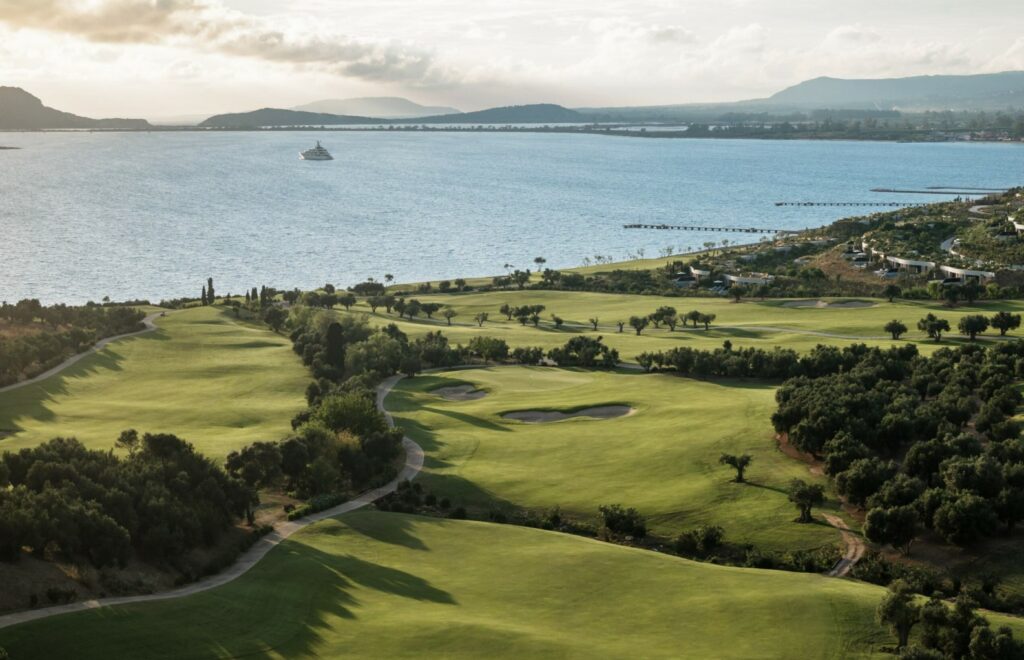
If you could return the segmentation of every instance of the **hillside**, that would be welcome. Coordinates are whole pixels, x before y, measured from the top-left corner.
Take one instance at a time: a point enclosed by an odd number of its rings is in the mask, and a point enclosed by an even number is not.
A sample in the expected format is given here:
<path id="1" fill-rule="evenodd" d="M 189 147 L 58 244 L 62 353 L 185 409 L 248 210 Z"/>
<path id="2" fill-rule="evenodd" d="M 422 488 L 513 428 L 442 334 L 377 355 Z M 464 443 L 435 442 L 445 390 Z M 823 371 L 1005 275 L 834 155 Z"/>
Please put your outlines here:
<path id="1" fill-rule="evenodd" d="M 833 118 L 861 119 L 867 116 L 878 118 L 893 118 L 897 112 L 920 112 L 930 110 L 1004 110 L 1009 107 L 1024 108 L 1024 71 L 1011 71 L 994 74 L 964 75 L 940 75 L 882 79 L 846 79 L 819 77 L 788 87 L 766 98 L 719 103 L 697 103 L 650 106 L 596 107 L 575 109 L 596 120 L 637 122 L 646 121 L 727 121 L 738 117 L 771 116 L 782 118 L 800 119 L 808 111 L 829 109 Z"/>
<path id="2" fill-rule="evenodd" d="M 380 124 L 381 120 L 368 117 L 340 115 L 325 113 L 310 112 L 271 108 L 264 108 L 256 111 L 215 115 L 199 123 L 198 127 L 213 128 L 256 128 L 268 126 L 310 126 L 335 125 Z"/>
<path id="3" fill-rule="evenodd" d="M 809 108 L 851 108 L 921 110 L 1001 109 L 1011 106 L 1024 106 L 1024 71 L 1009 71 L 1000 73 L 973 75 L 939 75 L 881 79 L 842 79 L 827 77 L 818 77 L 784 89 L 768 98 L 766 102 L 773 105 Z"/>
<path id="4" fill-rule="evenodd" d="M 265 108 L 257 111 L 216 115 L 200 123 L 199 127 L 228 128 L 253 128 L 265 126 L 301 126 L 379 124 L 404 124 L 407 120 L 359 116 L 340 115 L 281 109 Z M 578 112 L 553 104 L 535 104 L 531 105 L 501 107 L 466 113 L 444 114 L 414 119 L 416 124 L 522 124 L 551 123 L 582 123 L 588 121 L 588 117 Z"/>
<path id="5" fill-rule="evenodd" d="M 590 121 L 589 117 L 581 113 L 556 104 L 532 104 L 524 105 L 498 107 L 472 112 L 434 116 L 417 119 L 416 123 L 429 124 L 493 124 L 582 123 Z"/>
<path id="6" fill-rule="evenodd" d="M 144 119 L 92 119 L 57 110 L 44 105 L 40 99 L 20 88 L 14 87 L 0 87 L 0 130 L 76 129 L 135 129 L 146 128 L 151 125 Z"/>
<path id="7" fill-rule="evenodd" d="M 397 97 L 362 97 L 358 98 L 320 100 L 292 108 L 293 110 L 307 112 L 374 117 L 389 119 L 404 119 L 460 113 L 458 109 L 446 106 L 424 106 L 405 98 Z"/>

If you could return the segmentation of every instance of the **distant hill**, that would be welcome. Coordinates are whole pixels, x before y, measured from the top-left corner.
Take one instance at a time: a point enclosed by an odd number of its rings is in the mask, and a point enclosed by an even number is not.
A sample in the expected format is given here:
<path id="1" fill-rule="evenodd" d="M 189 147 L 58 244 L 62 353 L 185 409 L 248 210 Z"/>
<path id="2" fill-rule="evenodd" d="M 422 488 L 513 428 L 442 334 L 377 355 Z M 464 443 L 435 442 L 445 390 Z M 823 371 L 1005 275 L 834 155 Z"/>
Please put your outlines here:
<path id="1" fill-rule="evenodd" d="M 536 124 L 581 123 L 589 122 L 589 117 L 577 111 L 554 104 L 532 104 L 500 107 L 471 112 L 424 117 L 414 120 L 418 124 Z"/>
<path id="2" fill-rule="evenodd" d="M 262 109 L 248 112 L 221 114 L 213 116 L 199 123 L 199 127 L 228 128 L 256 128 L 268 126 L 310 126 L 333 125 L 380 124 L 382 120 L 369 117 L 353 116 L 270 108 Z"/>
<path id="3" fill-rule="evenodd" d="M 5 130 L 74 129 L 143 129 L 151 126 L 145 119 L 92 119 L 57 110 L 43 105 L 41 100 L 20 88 L 14 87 L 0 87 L 0 129 Z"/>
<path id="4" fill-rule="evenodd" d="M 530 124 L 582 123 L 588 121 L 588 117 L 578 112 L 553 104 L 535 104 L 531 105 L 500 107 L 475 112 L 446 114 L 410 119 L 391 119 L 267 108 L 250 112 L 217 115 L 200 122 L 199 127 L 234 128 L 254 128 L 266 126 L 307 126 L 368 124 L 372 125 L 413 123 L 418 124 Z"/>
<path id="5" fill-rule="evenodd" d="M 882 79 L 844 79 L 821 77 L 802 82 L 774 94 L 764 101 L 768 104 L 804 108 L 883 109 L 920 110 L 1002 109 L 1009 106 L 1024 107 L 1024 71 L 1009 71 L 1000 73 L 971 75 L 937 75 Z"/>
<path id="6" fill-rule="evenodd" d="M 726 121 L 737 115 L 767 115 L 780 116 L 817 110 L 845 111 L 853 119 L 858 113 L 882 117 L 894 111 L 915 112 L 930 110 L 1001 110 L 1009 107 L 1024 108 L 1024 70 L 991 74 L 919 76 L 883 79 L 845 79 L 821 77 L 805 81 L 782 90 L 767 98 L 731 102 L 632 107 L 576 108 L 579 112 L 603 121 Z M 840 117 L 842 113 L 833 112 L 831 116 Z"/>
<path id="7" fill-rule="evenodd" d="M 424 106 L 404 98 L 398 97 L 363 97 L 359 98 L 322 100 L 291 108 L 297 111 L 343 115 L 350 115 L 391 119 L 405 119 L 437 115 L 455 114 L 461 112 L 457 109 L 445 106 Z"/>

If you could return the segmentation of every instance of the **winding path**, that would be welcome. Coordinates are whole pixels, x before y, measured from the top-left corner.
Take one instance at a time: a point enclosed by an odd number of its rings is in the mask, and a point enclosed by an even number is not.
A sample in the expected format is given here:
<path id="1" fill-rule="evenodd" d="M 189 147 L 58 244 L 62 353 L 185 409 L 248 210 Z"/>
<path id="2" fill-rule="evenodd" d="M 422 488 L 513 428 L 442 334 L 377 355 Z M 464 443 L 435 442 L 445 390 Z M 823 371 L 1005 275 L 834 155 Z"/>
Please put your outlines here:
<path id="1" fill-rule="evenodd" d="M 160 311 L 147 316 L 141 321 L 145 326 L 142 330 L 108 337 L 97 342 L 92 348 L 72 356 L 63 362 L 48 370 L 29 379 L 5 386 L 0 388 L 0 393 L 6 392 L 36 383 L 46 379 L 68 368 L 86 357 L 103 349 L 112 342 L 122 339 L 142 335 L 159 329 L 154 320 L 159 317 L 164 316 L 167 312 Z"/>
<path id="2" fill-rule="evenodd" d="M 275 524 L 273 531 L 263 537 L 237 559 L 235 563 L 221 572 L 176 589 L 154 594 L 96 599 L 68 604 L 17 612 L 0 616 L 0 629 L 10 626 L 62 614 L 105 607 L 180 598 L 222 586 L 238 578 L 259 562 L 270 550 L 299 530 L 319 521 L 359 509 L 396 490 L 400 482 L 414 478 L 423 466 L 424 456 L 422 448 L 408 437 L 404 437 L 402 443 L 406 456 L 404 466 L 396 478 L 384 486 L 365 492 L 353 499 L 337 506 L 294 521 L 282 521 Z M 378 409 L 383 412 L 390 426 L 394 426 L 393 418 L 383 407 L 384 400 L 392 388 L 403 376 L 398 375 L 387 379 L 378 387 L 376 401 Z"/>
<path id="3" fill-rule="evenodd" d="M 833 577 L 842 577 L 847 575 L 853 567 L 863 556 L 866 550 L 865 544 L 861 538 L 849 529 L 848 525 L 840 517 L 830 514 L 822 514 L 829 524 L 839 530 L 846 548 L 843 556 L 826 575 Z"/>

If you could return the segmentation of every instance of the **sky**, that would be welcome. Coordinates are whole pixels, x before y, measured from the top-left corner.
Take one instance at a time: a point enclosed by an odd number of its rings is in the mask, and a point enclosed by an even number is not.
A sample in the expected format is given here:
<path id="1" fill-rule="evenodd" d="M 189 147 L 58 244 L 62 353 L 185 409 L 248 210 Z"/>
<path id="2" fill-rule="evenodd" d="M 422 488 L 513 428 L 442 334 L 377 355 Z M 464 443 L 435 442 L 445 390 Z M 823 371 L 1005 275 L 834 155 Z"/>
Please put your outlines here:
<path id="1" fill-rule="evenodd" d="M 88 116 L 174 117 L 297 105 L 321 99 L 366 96 L 403 96 L 420 103 L 472 110 L 500 105 L 551 102 L 573 107 L 671 104 L 759 98 L 815 76 L 876 77 L 1024 69 L 1024 15 L 1017 0 L 473 0 L 0 0 L 0 84 L 24 87 L 50 106 Z"/>

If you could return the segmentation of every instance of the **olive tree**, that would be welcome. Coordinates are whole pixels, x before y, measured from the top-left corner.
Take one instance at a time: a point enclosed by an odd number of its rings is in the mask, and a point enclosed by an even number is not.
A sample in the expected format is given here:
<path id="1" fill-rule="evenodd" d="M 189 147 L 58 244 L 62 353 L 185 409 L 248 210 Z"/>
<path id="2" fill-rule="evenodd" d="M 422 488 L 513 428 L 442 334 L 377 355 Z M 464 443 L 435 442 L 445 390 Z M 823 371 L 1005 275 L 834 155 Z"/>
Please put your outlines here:
<path id="1" fill-rule="evenodd" d="M 636 335 L 640 336 L 642 332 L 649 324 L 649 320 L 647 317 L 631 316 L 629 322 L 630 326 L 636 331 Z"/>
<path id="2" fill-rule="evenodd" d="M 900 320 L 891 320 L 884 326 L 884 330 L 890 334 L 893 340 L 897 340 L 900 339 L 901 335 L 907 332 L 908 328 Z"/>
<path id="3" fill-rule="evenodd" d="M 985 332 L 989 326 L 989 322 L 988 318 L 982 315 L 968 315 L 961 318 L 958 323 L 958 328 L 961 334 L 967 335 L 973 342 L 976 338 L 977 334 Z"/>
<path id="4" fill-rule="evenodd" d="M 798 479 L 794 479 L 791 483 L 790 490 L 788 497 L 790 501 L 796 505 L 800 512 L 798 522 L 803 523 L 808 523 L 813 521 L 811 513 L 813 507 L 821 505 L 824 501 L 824 489 L 822 485 L 818 484 L 808 484 L 802 480 Z"/>
<path id="5" fill-rule="evenodd" d="M 744 475 L 746 469 L 753 460 L 751 456 L 746 454 L 736 455 L 722 453 L 719 459 L 719 464 L 728 465 L 732 467 L 736 470 L 736 476 L 734 481 L 738 483 L 744 483 L 745 479 Z"/>
<path id="6" fill-rule="evenodd" d="M 1021 315 L 1017 314 L 1012 314 L 1008 312 L 1002 311 L 995 314 L 990 320 L 990 325 L 1000 331 L 1000 336 L 1005 336 L 1007 331 L 1019 328 L 1021 324 Z"/>

